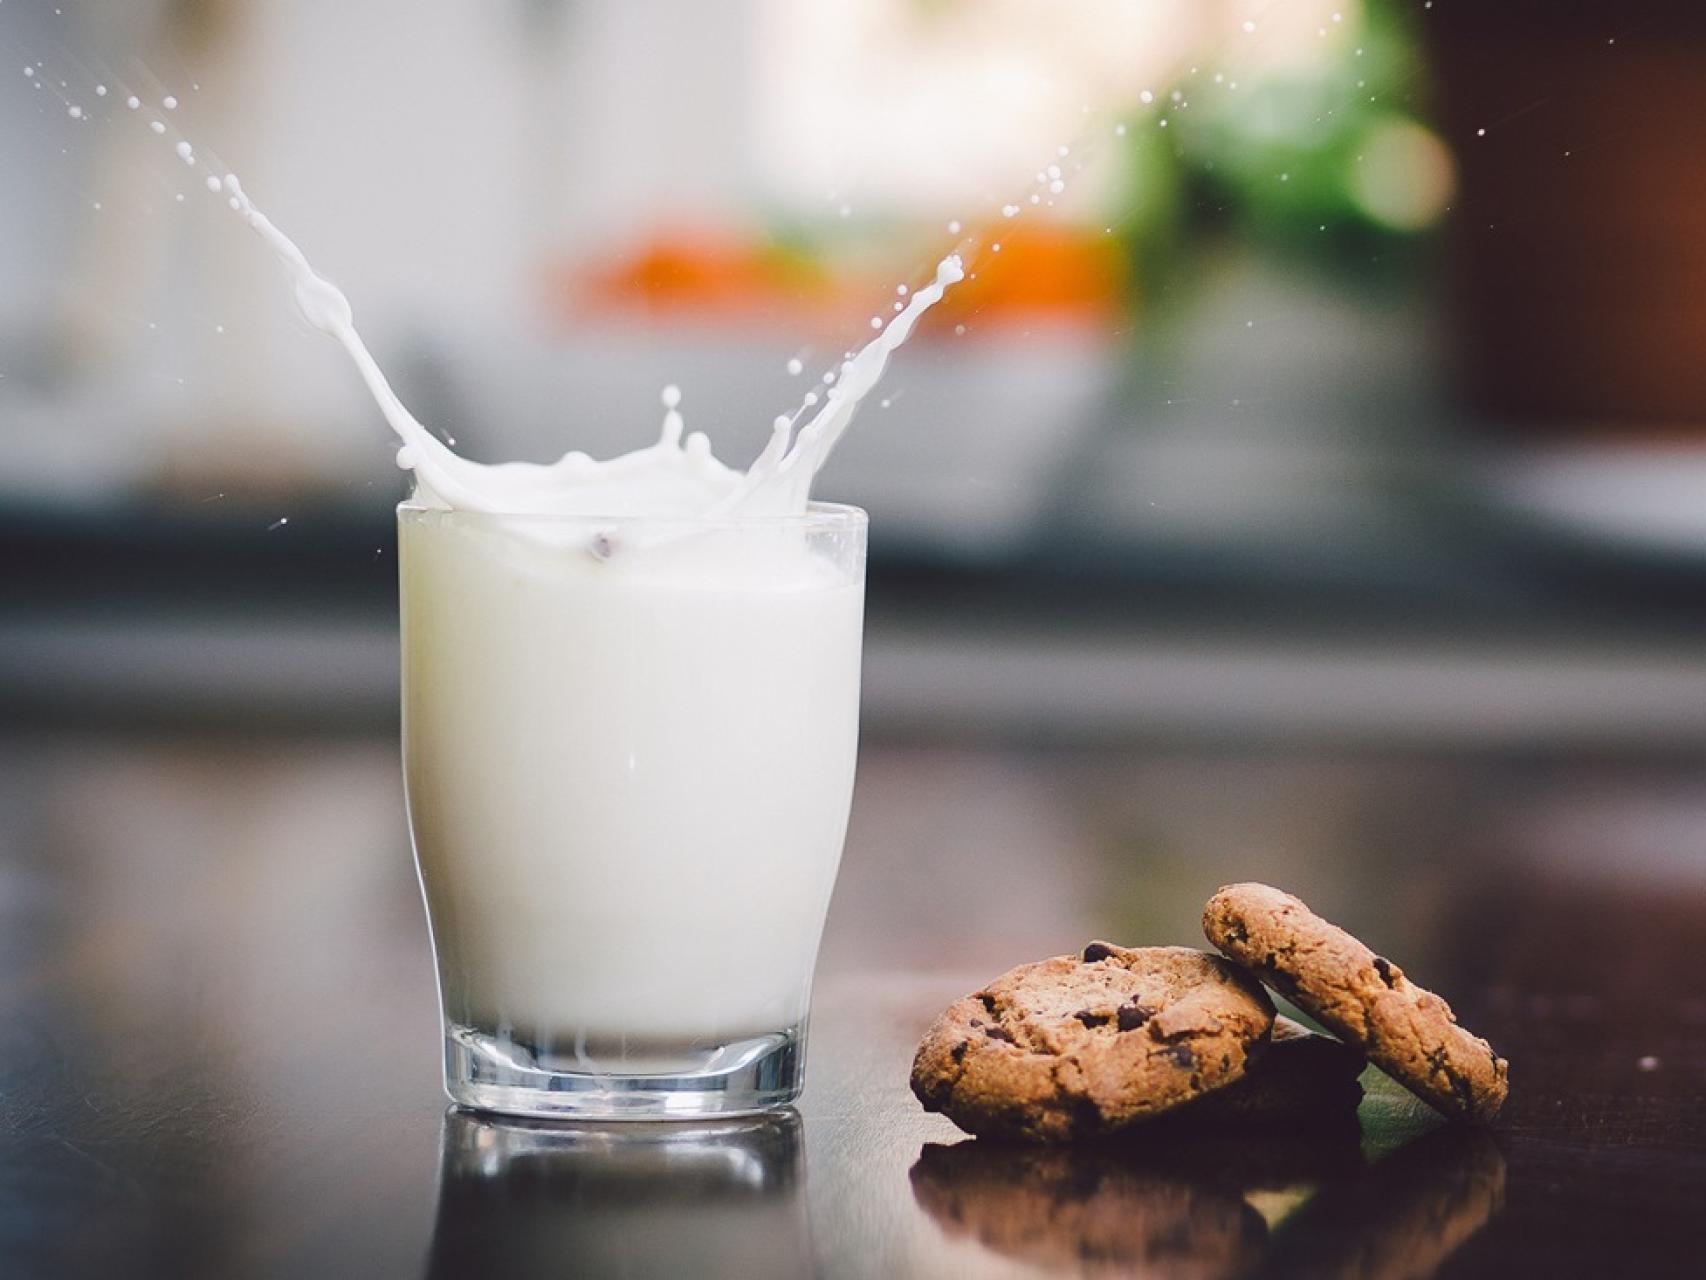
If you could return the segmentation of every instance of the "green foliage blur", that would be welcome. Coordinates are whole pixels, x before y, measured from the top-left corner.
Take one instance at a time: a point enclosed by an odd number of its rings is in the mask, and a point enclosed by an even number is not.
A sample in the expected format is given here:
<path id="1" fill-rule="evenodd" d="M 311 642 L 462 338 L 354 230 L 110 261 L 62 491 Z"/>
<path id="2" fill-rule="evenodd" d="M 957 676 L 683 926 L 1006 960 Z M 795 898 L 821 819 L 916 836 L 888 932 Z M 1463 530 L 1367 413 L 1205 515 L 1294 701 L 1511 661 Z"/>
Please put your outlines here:
<path id="1" fill-rule="evenodd" d="M 1201 257 L 1233 242 L 1332 274 L 1348 285 L 1386 289 L 1412 277 L 1449 195 L 1450 156 L 1424 121 L 1426 70 L 1412 14 L 1389 0 L 1366 0 L 1356 40 L 1308 67 L 1234 80 L 1214 70 L 1208 53 L 1197 70 L 1147 104 L 1131 103 L 1123 122 L 1126 179 L 1119 230 L 1147 292 L 1176 293 L 1184 279 L 1200 269 Z"/>

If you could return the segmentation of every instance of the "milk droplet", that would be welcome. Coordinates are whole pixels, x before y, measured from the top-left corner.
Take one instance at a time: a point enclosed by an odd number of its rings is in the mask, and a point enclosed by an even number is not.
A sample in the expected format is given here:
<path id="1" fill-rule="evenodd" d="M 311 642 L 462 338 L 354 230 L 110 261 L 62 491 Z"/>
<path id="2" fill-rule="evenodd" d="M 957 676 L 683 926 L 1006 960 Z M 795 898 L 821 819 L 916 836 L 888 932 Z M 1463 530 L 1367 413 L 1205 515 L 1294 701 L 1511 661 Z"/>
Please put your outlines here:
<path id="1" fill-rule="evenodd" d="M 163 105 L 166 110 L 175 110 L 178 105 L 178 101 L 175 96 L 168 95 L 163 100 Z"/>
<path id="2" fill-rule="evenodd" d="M 773 431 L 780 433 L 789 430 L 792 424 L 791 418 L 785 414 L 776 416 L 773 420 Z"/>
<path id="3" fill-rule="evenodd" d="M 801 374 L 803 370 L 803 364 L 802 360 L 796 357 L 788 360 L 786 367 L 789 374 L 793 376 L 797 376 Z"/>
<path id="4" fill-rule="evenodd" d="M 1242 31 L 1247 34 L 1255 32 L 1257 28 L 1257 24 L 1252 20 L 1247 20 L 1242 23 Z"/>
<path id="5" fill-rule="evenodd" d="M 992 245 L 992 252 L 998 253 L 1001 252 L 1002 247 L 1001 243 L 997 242 Z"/>
<path id="6" fill-rule="evenodd" d="M 27 77 L 32 79 L 35 75 L 35 69 L 31 66 L 27 65 L 23 67 L 23 74 Z"/>
<path id="7" fill-rule="evenodd" d="M 904 309 L 904 302 L 896 301 L 893 305 L 893 310 L 898 313 Z"/>
<path id="8" fill-rule="evenodd" d="M 817 392 L 813 391 L 808 391 L 803 398 L 803 402 L 807 407 L 814 406 L 818 403 L 819 399 Z"/>
<path id="9" fill-rule="evenodd" d="M 1041 195 L 1033 193 L 1029 198 L 1029 202 L 1033 205 L 1038 205 L 1041 201 Z"/>
<path id="10" fill-rule="evenodd" d="M 875 330 L 881 330 L 883 322 L 880 316 L 873 316 L 870 320 L 870 327 Z"/>
<path id="11" fill-rule="evenodd" d="M 225 330 L 224 326 L 221 324 L 215 326 L 215 332 L 218 334 L 223 334 Z"/>
<path id="12" fill-rule="evenodd" d="M 838 214 L 841 218 L 845 219 L 850 217 L 852 213 L 852 208 L 850 204 L 844 203 L 839 206 Z"/>
<path id="13" fill-rule="evenodd" d="M 1050 164 L 1045 171 L 1047 178 L 1052 179 L 1060 179 L 1062 176 L 1062 171 L 1059 165 L 1055 164 Z"/>
<path id="14" fill-rule="evenodd" d="M 101 202 L 95 201 L 92 206 L 95 211 L 100 211 L 103 207 Z"/>
<path id="15" fill-rule="evenodd" d="M 1057 147 L 1057 155 L 1061 158 L 1067 158 L 1070 154 L 1070 147 L 1065 145 L 1061 145 Z"/>
<path id="16" fill-rule="evenodd" d="M 1054 194 L 1061 194 L 1065 189 L 1065 184 L 1063 180 L 1057 179 L 1050 184 L 1050 191 Z"/>
<path id="17" fill-rule="evenodd" d="M 1476 133 L 1478 137 L 1484 137 L 1486 134 L 1486 130 L 1484 127 L 1477 129 Z"/>
<path id="18" fill-rule="evenodd" d="M 108 88 L 103 84 L 98 84 L 95 88 L 96 95 L 103 97 L 108 95 Z"/>
<path id="19" fill-rule="evenodd" d="M 240 211 L 242 206 L 240 201 L 237 197 L 233 196 L 228 199 L 229 207 L 234 211 Z"/>
<path id="20" fill-rule="evenodd" d="M 1127 133 L 1127 127 L 1124 123 L 1116 124 L 1114 131 L 1116 136 L 1124 137 Z"/>
<path id="21" fill-rule="evenodd" d="M 69 117 L 73 119 L 78 119 L 82 118 L 83 114 L 82 108 L 77 105 L 70 105 L 67 110 Z"/>
<path id="22" fill-rule="evenodd" d="M 159 121 L 153 121 L 150 125 L 151 130 L 157 134 L 163 134 L 165 131 L 165 125 Z"/>
<path id="23" fill-rule="evenodd" d="M 676 409 L 681 402 L 682 394 L 680 388 L 674 384 L 669 384 L 662 389 L 661 400 L 664 407 L 668 409 Z"/>
<path id="24" fill-rule="evenodd" d="M 210 174 L 205 180 L 205 185 L 210 192 L 218 193 L 221 189 L 221 183 L 218 177 Z"/>
<path id="25" fill-rule="evenodd" d="M 962 224 L 957 220 L 952 220 L 948 222 L 947 227 L 949 234 L 957 235 L 961 232 Z"/>
<path id="26" fill-rule="evenodd" d="M 909 291 L 908 286 L 904 283 L 896 285 L 896 292 L 898 296 L 905 297 Z"/>
<path id="27" fill-rule="evenodd" d="M 175 193 L 175 201 L 180 203 L 185 201 L 185 195 L 182 193 Z"/>
<path id="28" fill-rule="evenodd" d="M 837 374 L 833 371 L 826 371 L 822 377 L 822 382 L 826 387 L 834 384 Z"/>
<path id="29" fill-rule="evenodd" d="M 195 162 L 192 145 L 186 141 L 179 141 L 175 149 L 180 158 L 187 164 L 193 165 Z"/>
<path id="30" fill-rule="evenodd" d="M 134 110 L 138 109 L 141 105 L 140 100 L 137 96 L 132 95 L 127 98 L 126 103 L 127 108 Z"/>
<path id="31" fill-rule="evenodd" d="M 282 517 L 268 526 L 268 531 L 274 531 L 288 525 L 288 517 Z"/>
<path id="32" fill-rule="evenodd" d="M 1002 209 L 1002 213 L 1004 217 L 1009 218 L 1015 217 L 1020 211 L 1020 207 L 1015 204 L 1005 204 Z"/>
<path id="33" fill-rule="evenodd" d="M 879 403 L 881 408 L 886 409 L 890 407 L 891 403 L 891 399 L 887 398 L 883 398 Z"/>
<path id="34" fill-rule="evenodd" d="M 954 332 L 958 336 L 963 336 L 966 331 L 966 326 L 962 323 L 960 324 L 956 324 Z"/>

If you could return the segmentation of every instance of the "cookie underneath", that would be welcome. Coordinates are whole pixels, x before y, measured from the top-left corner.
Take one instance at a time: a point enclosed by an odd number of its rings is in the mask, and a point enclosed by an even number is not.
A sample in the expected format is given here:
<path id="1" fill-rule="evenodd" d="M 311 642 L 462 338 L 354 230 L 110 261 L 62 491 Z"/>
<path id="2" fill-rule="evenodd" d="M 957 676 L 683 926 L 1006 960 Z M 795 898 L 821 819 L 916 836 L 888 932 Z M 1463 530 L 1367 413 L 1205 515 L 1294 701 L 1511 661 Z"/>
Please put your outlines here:
<path id="1" fill-rule="evenodd" d="M 1356 1112 L 1364 1091 L 1358 1079 L 1368 1062 L 1364 1051 L 1341 1040 L 1315 1032 L 1288 1017 L 1277 1016 L 1268 1043 L 1241 1080 L 1202 1099 L 1177 1115 L 1180 1122 L 1238 1128 L 1310 1128 Z"/>

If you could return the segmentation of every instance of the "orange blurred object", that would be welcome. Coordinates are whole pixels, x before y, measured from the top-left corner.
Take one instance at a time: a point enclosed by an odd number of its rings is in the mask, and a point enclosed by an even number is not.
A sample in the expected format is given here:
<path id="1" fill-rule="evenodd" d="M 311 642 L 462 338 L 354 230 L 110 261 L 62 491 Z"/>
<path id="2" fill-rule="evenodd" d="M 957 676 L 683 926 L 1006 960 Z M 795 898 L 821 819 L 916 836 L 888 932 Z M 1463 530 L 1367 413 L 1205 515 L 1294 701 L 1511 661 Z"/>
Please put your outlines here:
<path id="1" fill-rule="evenodd" d="M 579 271 L 558 273 L 553 283 L 552 311 L 564 319 L 586 310 L 631 309 L 666 314 L 726 317 L 786 312 L 808 302 L 815 304 L 834 291 L 833 281 L 818 263 L 804 255 L 773 243 L 722 238 L 704 234 L 673 234 L 659 238 L 637 254 L 589 274 Z"/>
<path id="2" fill-rule="evenodd" d="M 1075 226 L 1040 223 L 1005 226 L 984 235 L 985 248 L 976 252 L 968 263 L 968 278 L 953 289 L 921 323 L 921 327 L 1000 324 L 1071 323 L 1107 324 L 1132 306 L 1135 284 L 1124 249 L 1112 237 Z"/>
<path id="3" fill-rule="evenodd" d="M 828 322 L 859 314 L 873 295 L 889 295 L 892 278 L 874 280 L 868 269 L 838 274 L 832 262 L 771 242 L 675 233 L 656 240 L 636 254 L 597 269 L 565 268 L 550 277 L 549 308 L 555 319 L 569 323 L 592 314 L 625 313 L 685 322 L 796 319 L 806 315 Z M 1132 284 L 1126 253 L 1112 238 L 1075 227 L 1040 224 L 1025 227 L 1004 226 L 986 235 L 968 263 L 968 275 L 921 322 L 921 331 L 939 333 L 959 325 L 1108 324 L 1130 307 Z M 928 280 L 935 266 L 921 261 L 918 284 Z"/>

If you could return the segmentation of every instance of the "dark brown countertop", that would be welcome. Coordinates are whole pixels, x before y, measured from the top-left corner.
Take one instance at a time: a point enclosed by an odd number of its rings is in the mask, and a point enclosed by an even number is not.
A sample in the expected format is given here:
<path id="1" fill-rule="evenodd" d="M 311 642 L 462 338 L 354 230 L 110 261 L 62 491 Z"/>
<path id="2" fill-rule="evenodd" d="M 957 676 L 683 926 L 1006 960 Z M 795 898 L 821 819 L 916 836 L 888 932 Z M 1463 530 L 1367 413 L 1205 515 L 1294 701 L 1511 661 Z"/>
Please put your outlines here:
<path id="1" fill-rule="evenodd" d="M 1028 751 L 981 746 L 869 745 L 820 975 L 808 1088 L 796 1115 L 692 1129 L 578 1130 L 501 1124 L 448 1112 L 438 1087 L 435 989 L 403 823 L 394 744 L 365 737 L 63 735 L 0 740 L 0 1253 L 9 1274 L 170 1275 L 1162 1275 L 1695 1275 L 1706 1185 L 1706 761 L 1314 752 Z M 905 1085 L 911 1046 L 938 1006 L 1011 964 L 1105 936 L 1128 943 L 1196 942 L 1196 912 L 1214 886 L 1252 876 L 1291 887 L 1442 993 L 1512 1061 L 1513 1098 L 1490 1134 L 1444 1127 L 1409 1097 L 1374 1079 L 1356 1127 L 1278 1137 L 1136 1143 L 1127 1151 L 1029 1152 L 975 1145 L 915 1105 Z"/>

